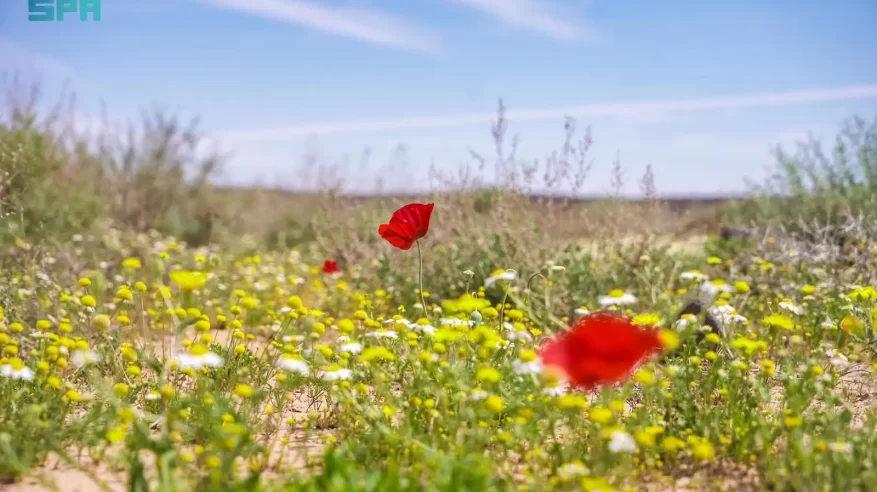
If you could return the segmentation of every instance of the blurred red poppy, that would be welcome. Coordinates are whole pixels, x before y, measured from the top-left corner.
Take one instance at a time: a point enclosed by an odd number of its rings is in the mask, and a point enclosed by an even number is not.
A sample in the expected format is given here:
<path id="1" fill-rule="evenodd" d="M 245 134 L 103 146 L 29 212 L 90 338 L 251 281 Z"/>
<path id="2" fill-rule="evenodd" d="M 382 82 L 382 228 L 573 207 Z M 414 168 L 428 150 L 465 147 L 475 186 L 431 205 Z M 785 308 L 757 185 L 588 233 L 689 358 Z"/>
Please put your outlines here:
<path id="1" fill-rule="evenodd" d="M 427 234 L 434 205 L 433 203 L 425 204 L 413 203 L 404 206 L 393 213 L 389 223 L 380 225 L 378 231 L 381 236 L 396 248 L 407 250 L 418 240 Z"/>
<path id="2" fill-rule="evenodd" d="M 325 260 L 321 270 L 324 273 L 329 274 L 333 274 L 338 272 L 338 266 L 336 261 L 330 260 Z"/>
<path id="3" fill-rule="evenodd" d="M 569 329 L 546 343 L 539 352 L 545 368 L 561 369 L 571 385 L 584 389 L 591 389 L 601 385 L 621 382 L 639 362 L 662 349 L 659 331 L 653 328 L 635 325 L 627 318 L 611 312 L 596 312 L 581 318 Z"/>

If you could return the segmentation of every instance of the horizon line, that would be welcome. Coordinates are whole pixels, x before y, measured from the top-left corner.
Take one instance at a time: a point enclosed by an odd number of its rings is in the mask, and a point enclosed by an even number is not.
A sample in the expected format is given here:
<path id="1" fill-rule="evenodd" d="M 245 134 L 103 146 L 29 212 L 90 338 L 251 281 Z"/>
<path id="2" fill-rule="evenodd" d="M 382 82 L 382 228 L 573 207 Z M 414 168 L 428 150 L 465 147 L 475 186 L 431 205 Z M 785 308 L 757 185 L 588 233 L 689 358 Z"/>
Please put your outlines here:
<path id="1" fill-rule="evenodd" d="M 351 198 L 411 198 L 421 196 L 500 190 L 499 187 L 486 186 L 482 188 L 402 191 L 361 191 L 349 190 L 338 192 L 339 195 Z M 676 193 L 658 193 L 656 201 L 701 201 L 705 202 L 742 200 L 755 198 L 759 195 L 752 191 L 739 191 L 741 192 L 691 193 L 680 192 Z M 528 198 L 567 199 L 574 201 L 584 201 L 620 198 L 627 201 L 640 201 L 650 199 L 639 193 L 627 193 L 619 195 L 608 193 L 593 192 L 576 194 L 570 193 L 551 193 L 535 191 L 530 193 L 515 192 Z M 324 192 L 319 189 L 302 189 L 286 188 L 282 186 L 263 186 L 248 184 L 240 184 L 228 183 L 214 185 L 217 189 L 241 191 L 256 191 L 280 193 L 294 195 L 317 195 Z"/>

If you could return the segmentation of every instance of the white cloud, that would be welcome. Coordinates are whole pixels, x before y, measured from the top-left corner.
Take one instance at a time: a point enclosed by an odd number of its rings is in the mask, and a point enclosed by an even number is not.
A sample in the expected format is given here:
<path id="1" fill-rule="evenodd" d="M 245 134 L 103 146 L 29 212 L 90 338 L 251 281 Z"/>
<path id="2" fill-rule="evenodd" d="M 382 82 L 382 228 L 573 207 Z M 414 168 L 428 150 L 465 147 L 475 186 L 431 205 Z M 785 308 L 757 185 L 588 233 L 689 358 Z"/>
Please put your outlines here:
<path id="1" fill-rule="evenodd" d="M 560 39 L 580 39 L 589 34 L 582 26 L 564 19 L 559 13 L 552 10 L 548 2 L 541 0 L 444 0 L 471 8 L 493 17 L 505 24 L 512 27 L 536 32 Z"/>
<path id="2" fill-rule="evenodd" d="M 75 71 L 71 65 L 34 51 L 29 48 L 5 39 L 0 38 L 0 53 L 4 53 L 0 58 L 0 70 L 12 72 L 34 78 L 49 78 L 67 80 L 75 78 Z"/>
<path id="3" fill-rule="evenodd" d="M 326 33 L 355 39 L 371 44 L 413 51 L 434 53 L 440 50 L 440 42 L 434 34 L 421 28 L 417 28 L 402 20 L 375 11 L 358 8 L 326 6 L 314 1 L 296 0 L 195 0 L 216 7 L 273 19 L 303 26 Z"/>
<path id="4" fill-rule="evenodd" d="M 845 87 L 732 96 L 685 99 L 624 102 L 517 110 L 509 109 L 506 117 L 515 122 L 561 119 L 566 116 L 578 117 L 606 117 L 629 118 L 646 116 L 652 118 L 660 114 L 683 113 L 818 103 L 820 102 L 877 98 L 877 84 Z M 217 136 L 223 140 L 235 143 L 272 141 L 312 135 L 343 134 L 412 129 L 426 129 L 477 124 L 486 126 L 495 116 L 494 112 L 393 119 L 380 119 L 357 121 L 318 122 L 270 128 L 232 132 Z"/>

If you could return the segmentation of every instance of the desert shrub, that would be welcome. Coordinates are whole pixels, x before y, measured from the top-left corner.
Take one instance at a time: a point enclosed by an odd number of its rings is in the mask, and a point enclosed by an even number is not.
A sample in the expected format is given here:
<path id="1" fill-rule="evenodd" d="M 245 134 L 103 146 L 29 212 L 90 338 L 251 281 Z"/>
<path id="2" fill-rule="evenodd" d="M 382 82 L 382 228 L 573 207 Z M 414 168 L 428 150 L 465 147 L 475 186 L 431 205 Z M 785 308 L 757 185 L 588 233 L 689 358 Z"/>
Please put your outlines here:
<path id="1" fill-rule="evenodd" d="M 830 228 L 840 235 L 842 226 L 848 219 L 862 215 L 869 218 L 877 217 L 877 146 L 877 117 L 870 122 L 860 117 L 851 117 L 843 122 L 830 151 L 826 151 L 823 142 L 811 136 L 807 141 L 799 142 L 794 152 L 778 147 L 775 151 L 776 164 L 772 175 L 763 183 L 754 186 L 755 198 L 737 205 L 729 216 L 736 222 L 778 228 L 787 233 L 798 236 L 813 234 L 815 230 Z"/>
<path id="2" fill-rule="evenodd" d="M 197 128 L 197 121 L 184 122 L 178 115 L 169 115 L 161 111 L 144 114 L 139 123 L 129 126 L 122 137 L 103 141 L 98 152 L 101 157 L 105 196 L 110 201 L 113 219 L 120 225 L 139 231 L 159 230 L 197 244 L 209 242 L 216 217 L 220 214 L 218 198 L 214 194 L 210 181 L 219 169 L 220 157 L 203 151 L 205 143 Z"/>
<path id="3" fill-rule="evenodd" d="M 69 149 L 52 129 L 39 121 L 34 113 L 22 111 L 13 111 L 8 120 L 0 123 L 0 215 L 2 222 L 0 229 L 0 242 L 8 243 L 11 239 L 36 236 L 51 238 L 63 238 L 88 228 L 107 213 L 107 204 L 98 197 L 95 183 L 83 178 L 82 171 L 88 172 L 98 165 L 91 157 Z"/>
<path id="4" fill-rule="evenodd" d="M 231 214 L 230 207 L 215 194 L 211 181 L 219 169 L 221 157 L 208 149 L 207 143 L 197 130 L 197 120 L 186 122 L 178 115 L 159 110 L 144 114 L 139 121 L 125 125 L 91 121 L 84 125 L 74 107 L 65 97 L 53 112 L 42 110 L 43 101 L 37 85 L 25 91 L 19 81 L 4 84 L 9 108 L 0 116 L 0 215 L 3 221 L 0 233 L 6 242 L 11 238 L 66 239 L 76 233 L 84 233 L 102 219 L 111 220 L 117 227 L 144 232 L 154 229 L 198 245 L 208 242 Z"/>
<path id="5" fill-rule="evenodd" d="M 267 233 L 266 240 L 269 246 L 275 248 L 292 248 L 313 242 L 316 237 L 314 230 L 314 226 L 312 221 L 301 217 L 296 214 L 289 214 L 281 219 L 279 223 Z"/>

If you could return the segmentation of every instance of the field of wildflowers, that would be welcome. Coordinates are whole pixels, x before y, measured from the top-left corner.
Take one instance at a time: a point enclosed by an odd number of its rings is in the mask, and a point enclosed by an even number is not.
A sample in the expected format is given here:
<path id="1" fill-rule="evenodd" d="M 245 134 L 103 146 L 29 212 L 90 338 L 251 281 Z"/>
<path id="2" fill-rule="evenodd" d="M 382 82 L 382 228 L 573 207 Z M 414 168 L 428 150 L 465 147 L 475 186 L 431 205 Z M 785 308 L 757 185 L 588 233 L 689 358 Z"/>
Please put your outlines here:
<path id="1" fill-rule="evenodd" d="M 235 252 L 214 246 L 190 247 L 172 238 L 107 229 L 100 235 L 79 235 L 63 245 L 40 247 L 18 240 L 0 286 L 0 477 L 12 490 L 36 483 L 69 491 L 71 483 L 52 482 L 74 471 L 88 490 L 507 490 L 865 490 L 877 483 L 875 413 L 877 291 L 873 288 L 877 247 L 860 236 L 849 250 L 770 237 L 746 243 L 710 242 L 699 251 L 647 250 L 630 262 L 614 256 L 585 257 L 575 250 L 529 270 L 471 271 L 466 264 L 451 263 L 430 240 L 430 221 L 440 221 L 442 203 L 403 206 L 372 233 L 386 241 L 382 258 L 416 256 L 390 276 L 382 261 L 343 264 L 305 250 Z M 429 292 L 438 261 L 457 290 Z M 704 307 L 697 314 L 678 314 L 693 299 Z"/>
<path id="2" fill-rule="evenodd" d="M 677 220 L 659 204 L 650 170 L 641 183 L 647 200 L 637 204 L 614 199 L 588 207 L 530 199 L 523 188 L 541 173 L 547 186 L 585 179 L 589 136 L 577 144 L 569 130 L 563 151 L 543 170 L 519 166 L 503 153 L 502 113 L 494 129 L 503 177 L 501 189 L 434 195 L 428 204 L 385 201 L 375 204 L 330 193 L 293 204 L 300 213 L 262 224 L 284 197 L 270 194 L 262 205 L 208 185 L 213 159 L 197 161 L 197 138 L 172 120 L 157 116 L 121 147 L 90 150 L 93 140 L 65 141 L 51 125 L 19 110 L 0 126 L 0 488 L 4 490 L 311 490 L 315 491 L 474 490 L 874 490 L 877 479 L 877 239 L 877 124 L 852 123 L 838 139 L 834 166 L 780 153 L 780 177 L 763 196 L 736 209 L 747 229 L 681 245 L 679 234 L 664 227 Z M 184 163 L 199 162 L 197 177 L 184 179 Z"/>

